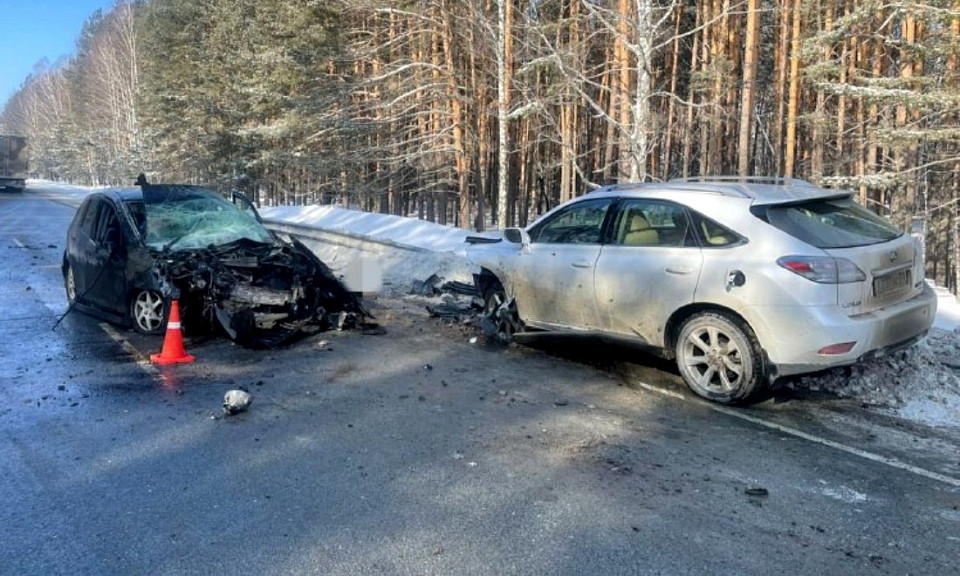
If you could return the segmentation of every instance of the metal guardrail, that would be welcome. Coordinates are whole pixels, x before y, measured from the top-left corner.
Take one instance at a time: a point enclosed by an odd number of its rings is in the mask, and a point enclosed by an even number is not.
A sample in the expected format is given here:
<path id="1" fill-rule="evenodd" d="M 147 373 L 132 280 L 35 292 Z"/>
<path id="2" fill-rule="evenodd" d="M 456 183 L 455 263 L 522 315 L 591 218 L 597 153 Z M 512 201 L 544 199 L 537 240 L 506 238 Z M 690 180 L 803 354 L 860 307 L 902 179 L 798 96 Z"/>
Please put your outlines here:
<path id="1" fill-rule="evenodd" d="M 271 230 L 294 236 L 308 238 L 316 241 L 325 242 L 352 248 L 359 248 L 358 244 L 372 244 L 419 253 L 430 253 L 431 250 L 387 239 L 380 239 L 344 231 L 296 224 L 281 220 L 263 218 L 264 225 Z"/>

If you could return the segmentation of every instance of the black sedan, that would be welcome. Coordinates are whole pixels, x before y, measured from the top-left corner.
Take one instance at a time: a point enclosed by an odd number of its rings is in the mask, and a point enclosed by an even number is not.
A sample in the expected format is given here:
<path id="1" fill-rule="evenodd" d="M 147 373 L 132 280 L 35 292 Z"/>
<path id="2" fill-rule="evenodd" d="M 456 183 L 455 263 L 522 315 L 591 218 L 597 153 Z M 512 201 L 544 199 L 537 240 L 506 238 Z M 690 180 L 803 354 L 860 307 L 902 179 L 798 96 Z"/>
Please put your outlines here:
<path id="1" fill-rule="evenodd" d="M 69 228 L 62 267 L 67 297 L 72 306 L 150 335 L 163 332 L 169 301 L 179 300 L 184 331 L 196 333 L 218 326 L 241 345 L 252 347 L 275 347 L 301 332 L 359 322 L 367 313 L 358 294 L 351 293 L 313 253 L 296 239 L 282 240 L 262 225 L 258 213 L 246 198 L 235 193 L 233 203 L 211 190 L 196 186 L 144 184 L 136 188 L 111 189 L 94 192 L 84 200 Z"/>

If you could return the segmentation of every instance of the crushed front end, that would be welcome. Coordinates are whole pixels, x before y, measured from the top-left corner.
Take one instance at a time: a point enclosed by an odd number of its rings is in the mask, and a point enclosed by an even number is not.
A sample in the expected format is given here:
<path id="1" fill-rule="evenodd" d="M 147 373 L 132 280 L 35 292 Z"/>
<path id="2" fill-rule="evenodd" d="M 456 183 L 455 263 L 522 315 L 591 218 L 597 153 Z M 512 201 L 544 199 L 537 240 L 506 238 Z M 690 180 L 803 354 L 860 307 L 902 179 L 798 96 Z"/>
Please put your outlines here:
<path id="1" fill-rule="evenodd" d="M 180 299 L 186 329 L 194 330 L 219 326 L 235 341 L 245 347 L 258 348 L 271 348 L 282 344 L 299 334 L 355 324 L 367 315 L 359 295 L 350 292 L 315 255 L 299 242 L 265 244 L 242 239 L 226 245 L 158 255 L 157 271 L 168 297 Z"/>
<path id="2" fill-rule="evenodd" d="M 189 332 L 218 325 L 235 341 L 246 347 L 267 348 L 283 344 L 300 333 L 350 325 L 367 315 L 359 295 L 350 292 L 312 252 L 296 239 L 282 240 L 264 227 L 251 204 L 242 209 L 211 190 L 196 186 L 141 184 L 143 202 L 142 217 L 134 217 L 144 244 L 154 261 L 151 284 L 167 298 L 177 298 L 180 302 L 184 328 Z"/>

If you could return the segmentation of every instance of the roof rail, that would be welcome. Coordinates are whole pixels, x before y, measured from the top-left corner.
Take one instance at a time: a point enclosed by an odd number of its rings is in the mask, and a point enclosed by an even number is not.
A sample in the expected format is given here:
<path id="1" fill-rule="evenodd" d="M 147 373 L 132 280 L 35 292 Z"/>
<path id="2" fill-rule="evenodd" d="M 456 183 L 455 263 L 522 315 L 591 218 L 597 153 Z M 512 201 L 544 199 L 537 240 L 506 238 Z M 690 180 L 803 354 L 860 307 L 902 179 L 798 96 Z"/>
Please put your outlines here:
<path id="1" fill-rule="evenodd" d="M 678 178 L 670 180 L 670 182 L 707 183 L 715 182 L 718 183 L 734 183 L 757 184 L 779 185 L 800 186 L 806 186 L 813 187 L 814 185 L 807 181 L 794 178 L 787 178 L 771 176 L 696 176 L 698 177 Z"/>
<path id="2" fill-rule="evenodd" d="M 587 191 L 583 195 L 595 193 L 610 192 L 615 191 L 630 190 L 650 183 L 640 182 L 624 182 L 622 183 L 616 183 L 600 186 Z"/>

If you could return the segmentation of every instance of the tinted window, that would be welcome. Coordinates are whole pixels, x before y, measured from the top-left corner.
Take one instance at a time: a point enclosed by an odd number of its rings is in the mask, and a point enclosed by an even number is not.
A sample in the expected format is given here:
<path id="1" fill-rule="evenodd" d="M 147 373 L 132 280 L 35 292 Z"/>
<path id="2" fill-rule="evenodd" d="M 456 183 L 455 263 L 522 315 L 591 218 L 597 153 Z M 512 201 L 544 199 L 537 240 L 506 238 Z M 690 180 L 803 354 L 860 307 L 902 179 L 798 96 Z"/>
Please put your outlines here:
<path id="1" fill-rule="evenodd" d="M 99 244 L 111 244 L 116 245 L 120 238 L 120 234 L 119 221 L 115 209 L 105 202 L 102 202 L 95 239 Z"/>
<path id="2" fill-rule="evenodd" d="M 601 199 L 597 200 L 579 202 L 564 209 L 552 215 L 546 220 L 535 225 L 530 231 L 531 241 L 539 243 L 596 244 L 600 242 L 604 219 L 613 199 Z"/>
<path id="3" fill-rule="evenodd" d="M 623 203 L 614 226 L 613 243 L 631 246 L 696 246 L 690 230 L 690 222 L 684 209 L 678 205 L 660 202 L 628 200 Z"/>
<path id="4" fill-rule="evenodd" d="M 125 203 L 128 210 L 133 219 L 141 238 L 146 236 L 146 221 L 144 205 L 142 201 L 129 201 Z"/>
<path id="5" fill-rule="evenodd" d="M 724 226 L 698 213 L 694 212 L 692 216 L 694 226 L 702 241 L 703 247 L 722 247 L 737 244 L 743 241 L 742 237 Z"/>
<path id="6" fill-rule="evenodd" d="M 900 236 L 903 233 L 889 222 L 859 205 L 851 198 L 820 200 L 795 204 L 767 207 L 766 218 L 769 223 L 783 231 L 809 244 L 824 249 L 860 246 L 886 242 Z"/>
<path id="7" fill-rule="evenodd" d="M 91 198 L 86 204 L 80 225 L 81 230 L 91 238 L 95 237 L 95 228 L 98 220 L 100 201 L 96 198 Z"/>

